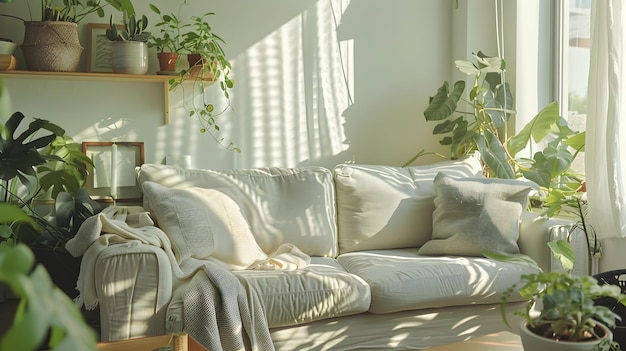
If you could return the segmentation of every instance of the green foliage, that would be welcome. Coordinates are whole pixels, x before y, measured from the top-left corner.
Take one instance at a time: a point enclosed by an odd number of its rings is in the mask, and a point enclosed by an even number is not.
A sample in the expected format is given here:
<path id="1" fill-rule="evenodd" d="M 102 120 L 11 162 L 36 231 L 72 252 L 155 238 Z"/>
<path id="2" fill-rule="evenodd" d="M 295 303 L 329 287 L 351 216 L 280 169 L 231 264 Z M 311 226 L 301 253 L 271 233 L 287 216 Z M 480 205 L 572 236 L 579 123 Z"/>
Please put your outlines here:
<path id="1" fill-rule="evenodd" d="M 80 188 L 75 193 L 65 192 L 60 192 L 55 199 L 55 207 L 54 212 L 48 220 L 53 225 L 55 232 L 51 233 L 54 238 L 61 238 L 60 241 L 64 243 L 75 236 L 83 222 L 88 218 L 100 212 L 102 207 L 91 198 L 85 188 Z"/>
<path id="2" fill-rule="evenodd" d="M 46 0 L 40 0 L 41 17 L 41 21 L 62 21 L 78 23 L 88 15 L 95 12 L 100 18 L 104 17 L 104 6 L 109 5 L 119 11 L 126 12 L 133 15 L 135 11 L 131 0 L 105 0 L 104 4 L 99 0 Z M 15 2 L 12 0 L 0 0 L 0 2 Z M 32 13 L 29 18 L 32 20 Z M 22 2 L 27 2 L 27 0 L 23 0 Z M 30 13 L 30 5 L 28 8 Z M 9 17 L 14 17 L 12 16 L 5 15 Z"/>
<path id="3" fill-rule="evenodd" d="M 13 223 L 0 225 L 0 242 L 32 241 L 44 230 L 49 232 L 61 245 L 71 238 L 70 233 L 56 226 L 33 209 L 37 200 L 49 192 L 54 199 L 63 193 L 80 193 L 86 174 L 86 165 L 93 166 L 93 162 L 82 153 L 80 144 L 65 135 L 65 130 L 51 122 L 41 119 L 34 119 L 26 128 L 19 128 L 26 118 L 21 112 L 15 112 L 4 125 L 0 125 L 0 195 L 0 201 L 15 207 L 30 217 L 33 221 L 26 223 Z M 24 129 L 18 135 L 17 131 Z"/>
<path id="4" fill-rule="evenodd" d="M 424 112 L 425 121 L 437 122 L 432 135 L 441 135 L 440 144 L 450 146 L 450 158 L 455 159 L 479 150 L 483 161 L 486 176 L 509 179 L 523 177 L 533 181 L 540 186 L 541 192 L 534 197 L 532 202 L 534 206 L 543 207 L 548 216 L 556 215 L 561 211 L 566 199 L 577 196 L 584 180 L 582 176 L 574 172 L 570 168 L 579 152 L 584 151 L 585 133 L 573 131 L 559 114 L 558 104 L 554 101 L 541 111 L 516 134 L 510 137 L 507 134 L 507 126 L 510 119 L 515 113 L 513 109 L 513 99 L 508 85 L 504 80 L 506 65 L 503 59 L 496 57 L 488 57 L 480 52 L 473 55 L 474 61 L 457 60 L 455 63 L 458 69 L 474 78 L 474 83 L 467 93 L 465 81 L 457 81 L 450 92 L 448 82 L 444 82 L 433 97 Z M 521 150 L 530 149 L 531 158 L 518 156 Z M 543 145 L 539 151 L 533 151 L 534 145 Z M 412 157 L 404 166 L 414 161 L 416 157 Z"/>
<path id="5" fill-rule="evenodd" d="M 514 312 L 526 321 L 532 330 L 547 330 L 543 336 L 563 341 L 582 341 L 590 335 L 596 337 L 595 326 L 599 322 L 610 328 L 614 328 L 619 316 L 605 306 L 595 304 L 594 300 L 603 297 L 613 298 L 622 304 L 626 304 L 626 296 L 621 293 L 620 287 L 609 284 L 599 284 L 595 278 L 588 276 L 576 276 L 571 274 L 575 257 L 573 249 L 567 241 L 563 240 L 548 243 L 554 256 L 561 262 L 565 272 L 544 272 L 522 275 L 519 282 L 506 290 L 501 297 L 501 315 L 507 326 L 511 327 L 506 316 L 506 309 L 509 298 L 517 292 L 527 302 L 524 310 Z M 501 261 L 527 265 L 539 269 L 536 263 L 526 255 L 503 255 L 485 252 L 484 256 Z M 618 344 L 614 342 L 601 346 L 601 351 L 614 350 L 619 350 Z M 538 317 L 531 313 L 537 302 L 541 302 Z"/>
<path id="6" fill-rule="evenodd" d="M 116 24 L 113 21 L 113 14 L 110 18 L 110 26 L 106 31 L 107 38 L 111 41 L 131 41 L 146 42 L 150 39 L 151 33 L 146 31 L 148 24 L 148 19 L 144 14 L 140 19 L 136 19 L 135 14 L 129 15 L 124 12 L 122 23 L 124 29 L 118 29 Z"/>
<path id="7" fill-rule="evenodd" d="M 29 124 L 28 128 L 18 135 L 15 135 L 20 124 L 24 120 L 25 116 L 20 112 L 16 112 L 9 119 L 1 129 L 0 140 L 0 180 L 7 182 L 15 178 L 19 178 L 22 183 L 28 187 L 32 187 L 31 181 L 28 177 L 36 174 L 36 167 L 45 163 L 49 160 L 55 159 L 54 156 L 40 154 L 37 150 L 46 146 L 52 142 L 58 136 L 64 134 L 64 130 L 53 124 L 45 120 L 39 119 L 35 119 Z M 50 134 L 33 139 L 34 135 L 41 130 L 47 130 Z"/>
<path id="8" fill-rule="evenodd" d="M 190 26 L 190 24 L 182 22 L 175 14 L 171 13 L 167 14 L 163 14 L 159 8 L 153 4 L 150 4 L 150 9 L 160 16 L 160 21 L 154 25 L 159 29 L 160 36 L 153 35 L 148 42 L 149 47 L 155 47 L 158 52 L 164 52 L 181 53 L 183 49 L 181 41 L 182 33 L 183 29 Z"/>
<path id="9" fill-rule="evenodd" d="M 184 82 L 192 82 L 192 94 L 191 99 L 184 99 L 188 102 L 184 106 L 190 116 L 197 116 L 201 124 L 200 132 L 210 134 L 218 143 L 226 148 L 238 152 L 242 151 L 232 143 L 224 144 L 224 139 L 217 136 L 220 130 L 217 118 L 232 107 L 230 103 L 230 91 L 235 85 L 234 79 L 230 78 L 231 65 L 225 54 L 222 45 L 226 43 L 222 38 L 213 32 L 207 18 L 215 13 L 209 12 L 199 16 L 192 16 L 188 31 L 183 34 L 181 45 L 184 51 L 190 54 L 199 54 L 199 59 L 195 62 L 190 62 L 190 68 L 181 70 L 178 78 L 169 79 L 169 89 L 173 90 L 182 86 L 184 91 Z M 226 106 L 216 112 L 214 104 L 206 100 L 205 89 L 218 81 L 221 90 L 227 102 Z M 195 101 L 195 97 L 201 97 L 201 102 Z"/>
<path id="10" fill-rule="evenodd" d="M 0 243 L 0 282 L 5 282 L 20 301 L 11 326 L 0 338 L 0 350 L 12 350 L 31 351 L 43 349 L 54 351 L 97 350 L 95 332 L 85 322 L 77 306 L 59 289 L 52 282 L 45 268 L 41 265 L 35 265 L 35 259 L 33 254 L 27 246 L 20 244 L 13 246 Z M 10 205 L 0 203 L 0 213 L 7 211 L 13 211 Z M 12 221 L 25 219 L 20 215 L 15 217 L 3 216 L 3 220 Z"/>

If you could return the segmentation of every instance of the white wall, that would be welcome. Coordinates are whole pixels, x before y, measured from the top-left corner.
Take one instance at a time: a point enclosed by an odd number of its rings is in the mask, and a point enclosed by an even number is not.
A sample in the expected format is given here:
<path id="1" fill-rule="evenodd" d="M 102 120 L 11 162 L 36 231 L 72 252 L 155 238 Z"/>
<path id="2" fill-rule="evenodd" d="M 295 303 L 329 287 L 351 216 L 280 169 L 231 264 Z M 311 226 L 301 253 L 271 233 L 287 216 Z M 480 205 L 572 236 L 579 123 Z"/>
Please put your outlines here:
<path id="1" fill-rule="evenodd" d="M 167 154 L 191 154 L 193 166 L 220 168 L 239 167 L 319 165 L 330 167 L 345 161 L 399 165 L 421 149 L 444 152 L 431 133 L 433 124 L 425 124 L 422 113 L 429 99 L 444 80 L 451 80 L 453 70 L 452 43 L 452 19 L 455 1 L 429 0 L 354 0 L 239 0 L 217 1 L 190 0 L 190 5 L 185 8 L 182 17 L 214 11 L 212 28 L 227 41 L 226 50 L 232 61 L 236 85 L 232 92 L 232 111 L 221 117 L 222 137 L 243 149 L 241 154 L 221 149 L 208 135 L 200 134 L 197 120 L 188 117 L 181 107 L 181 93 L 171 94 L 170 124 L 163 125 L 162 93 L 158 85 L 146 83 L 57 80 L 3 79 L 11 94 L 13 109 L 24 112 L 27 116 L 48 119 L 62 126 L 79 141 L 144 141 L 146 149 L 146 162 L 161 163 Z M 23 35 L 22 22 L 0 17 L 0 34 L 21 42 Z M 0 4 L 0 12 L 28 16 L 23 2 Z M 108 15 L 103 19 L 94 17 L 80 23 L 81 41 L 86 44 L 86 22 L 108 22 Z M 171 0 L 153 0 L 163 11 L 178 11 Z M 147 14 L 155 22 L 146 2 L 136 5 L 137 12 Z M 219 89 L 214 87 L 208 97 L 220 105 Z M 38 0 L 29 0 L 33 9 L 38 9 Z M 435 162 L 435 158 L 423 158 L 420 163 Z M 151 72 L 156 71 L 156 60 L 152 59 Z"/>

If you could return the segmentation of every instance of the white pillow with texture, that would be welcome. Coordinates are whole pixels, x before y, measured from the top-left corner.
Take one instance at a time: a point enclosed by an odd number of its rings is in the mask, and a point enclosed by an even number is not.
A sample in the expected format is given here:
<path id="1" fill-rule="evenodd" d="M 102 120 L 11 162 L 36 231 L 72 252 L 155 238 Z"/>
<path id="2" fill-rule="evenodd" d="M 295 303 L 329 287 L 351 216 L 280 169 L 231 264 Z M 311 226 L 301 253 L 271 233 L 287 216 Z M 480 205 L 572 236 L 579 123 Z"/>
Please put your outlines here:
<path id="1" fill-rule="evenodd" d="M 143 164 L 137 171 L 139 185 L 151 180 L 170 188 L 186 188 L 190 187 L 211 188 L 231 188 L 241 206 L 242 212 L 259 246 L 267 253 L 276 251 L 282 244 L 291 243 L 309 256 L 323 256 L 334 257 L 337 253 L 336 209 L 335 204 L 333 176 L 330 170 L 321 167 L 236 169 L 217 170 L 209 169 L 184 169 L 167 165 Z M 149 198 L 144 197 L 144 207 L 150 210 L 153 206 Z"/>
<path id="2" fill-rule="evenodd" d="M 482 256 L 483 250 L 505 254 L 518 254 L 520 251 L 517 243 L 522 212 L 527 206 L 529 192 L 536 187 L 532 182 L 513 179 L 483 178 L 455 178 L 441 172 L 434 178 L 434 184 L 437 194 L 434 200 L 435 208 L 432 218 L 433 224 L 432 239 L 423 245 L 418 252 L 421 255 Z"/>
<path id="3" fill-rule="evenodd" d="M 378 165 L 345 164 L 337 166 L 334 171 L 336 189 L 339 247 L 341 253 L 365 250 L 419 247 L 431 238 L 432 226 L 433 199 L 435 195 L 433 179 L 441 170 L 460 177 L 476 177 L 483 173 L 479 154 L 475 154 L 455 161 L 444 161 L 428 165 L 405 167 L 397 167 Z"/>
<path id="4" fill-rule="evenodd" d="M 266 254 L 259 248 L 241 211 L 239 204 L 234 200 L 235 194 L 231 189 L 227 188 L 208 189 L 195 187 L 185 188 L 168 188 L 154 182 L 147 181 L 143 183 L 144 196 L 149 197 L 152 211 L 158 225 L 172 240 L 174 251 L 179 261 L 191 257 L 199 259 L 214 257 L 227 264 L 233 269 L 245 269 L 256 262 L 267 258 Z"/>

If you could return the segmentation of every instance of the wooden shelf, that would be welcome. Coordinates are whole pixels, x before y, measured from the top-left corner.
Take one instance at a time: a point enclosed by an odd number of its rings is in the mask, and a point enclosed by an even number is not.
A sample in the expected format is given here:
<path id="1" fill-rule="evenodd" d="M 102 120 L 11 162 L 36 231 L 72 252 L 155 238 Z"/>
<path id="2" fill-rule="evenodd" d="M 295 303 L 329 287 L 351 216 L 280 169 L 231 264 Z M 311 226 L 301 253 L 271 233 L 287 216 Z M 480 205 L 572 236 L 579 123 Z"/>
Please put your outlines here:
<path id="1" fill-rule="evenodd" d="M 145 75 L 123 74 L 112 73 L 90 72 L 58 72 L 38 71 L 16 70 L 10 71 L 0 71 L 0 77 L 24 79 L 80 80 L 99 81 L 108 81 L 119 82 L 123 81 L 162 84 L 163 89 L 164 111 L 164 123 L 169 124 L 169 79 L 177 76 L 161 75 Z"/>

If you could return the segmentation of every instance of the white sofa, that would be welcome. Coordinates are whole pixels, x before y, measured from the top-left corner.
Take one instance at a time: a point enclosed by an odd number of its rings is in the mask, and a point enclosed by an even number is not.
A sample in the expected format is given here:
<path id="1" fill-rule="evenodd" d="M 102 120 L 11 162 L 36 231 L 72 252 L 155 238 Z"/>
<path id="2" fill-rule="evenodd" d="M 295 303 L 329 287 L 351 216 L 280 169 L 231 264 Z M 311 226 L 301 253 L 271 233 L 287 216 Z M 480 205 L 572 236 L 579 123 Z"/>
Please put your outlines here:
<path id="1" fill-rule="evenodd" d="M 435 199 L 444 183 L 435 186 L 434 179 L 440 172 L 453 181 L 481 179 L 481 161 L 475 156 L 418 167 L 341 164 L 331 171 L 320 167 L 249 169 L 249 170 L 194 170 L 146 163 L 138 169 L 138 182 L 144 189 L 144 208 L 153 214 L 156 224 L 170 236 L 176 257 L 219 257 L 227 262 L 233 256 L 250 253 L 238 246 L 239 239 L 227 242 L 219 237 L 226 229 L 217 227 L 199 207 L 213 206 L 194 199 L 182 200 L 179 195 L 164 198 L 152 193 L 155 184 L 168 190 L 227 189 L 257 244 L 266 254 L 289 242 L 311 258 L 305 268 L 295 270 L 231 270 L 247 288 L 259 296 L 275 350 L 421 349 L 508 329 L 500 317 L 499 301 L 501 293 L 519 279 L 520 275 L 534 271 L 531 268 L 489 260 L 476 253 L 475 242 L 497 251 L 502 245 L 488 246 L 502 240 L 506 241 L 505 250 L 515 249 L 532 257 L 547 270 L 550 256 L 546 243 L 549 240 L 550 221 L 499 200 L 480 210 L 481 221 L 458 222 L 459 215 L 470 214 L 466 208 L 444 213 L 456 205 Z M 136 241 L 109 246 L 98 255 L 95 263 L 95 289 L 100 307 L 101 338 L 104 341 L 168 333 L 189 329 L 184 325 L 184 305 L 179 292 L 182 286 L 172 271 L 170 258 L 158 245 L 138 244 Z M 507 218 L 504 224 L 499 219 L 486 218 L 487 226 L 510 226 L 502 230 L 513 236 L 495 239 L 479 231 L 484 230 L 486 216 Z M 187 235 L 192 231 L 214 232 L 207 251 L 204 238 L 192 240 Z M 475 236 L 470 243 L 445 231 L 465 228 Z M 499 185 L 484 183 L 485 189 L 497 190 Z M 438 252 L 452 249 L 452 255 Z"/>

